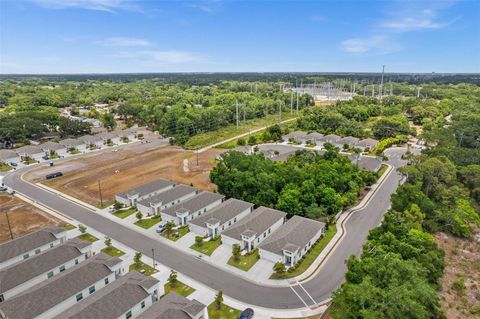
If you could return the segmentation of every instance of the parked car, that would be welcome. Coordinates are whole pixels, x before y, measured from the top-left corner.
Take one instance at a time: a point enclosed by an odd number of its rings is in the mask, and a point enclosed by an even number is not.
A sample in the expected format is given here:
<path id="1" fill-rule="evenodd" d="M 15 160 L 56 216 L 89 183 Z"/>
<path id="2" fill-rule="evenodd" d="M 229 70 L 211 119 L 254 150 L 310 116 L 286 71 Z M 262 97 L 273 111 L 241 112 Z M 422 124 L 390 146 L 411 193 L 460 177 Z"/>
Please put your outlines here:
<path id="1" fill-rule="evenodd" d="M 238 319 L 249 319 L 253 318 L 254 314 L 254 313 L 253 309 L 249 308 L 248 308 L 243 311 L 242 312 L 238 317 Z"/>
<path id="2" fill-rule="evenodd" d="M 3 192 L 9 190 L 5 187 L 3 186 L 0 186 L 0 192 Z"/>
<path id="3" fill-rule="evenodd" d="M 165 225 L 168 223 L 165 221 L 163 221 L 157 226 L 156 231 L 157 233 L 161 233 L 165 228 Z"/>

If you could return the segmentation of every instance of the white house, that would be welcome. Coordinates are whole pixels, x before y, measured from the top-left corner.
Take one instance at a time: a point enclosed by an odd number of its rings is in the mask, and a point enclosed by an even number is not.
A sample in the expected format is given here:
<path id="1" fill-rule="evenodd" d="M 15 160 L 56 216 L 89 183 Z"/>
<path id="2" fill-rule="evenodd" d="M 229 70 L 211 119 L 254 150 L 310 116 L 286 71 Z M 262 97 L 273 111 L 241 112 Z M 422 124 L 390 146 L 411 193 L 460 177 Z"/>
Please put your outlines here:
<path id="1" fill-rule="evenodd" d="M 0 162 L 10 165 L 13 163 L 13 165 L 18 165 L 20 162 L 21 164 L 21 158 L 15 151 L 8 149 L 0 149 Z"/>
<path id="2" fill-rule="evenodd" d="M 240 245 L 241 249 L 248 252 L 254 249 L 277 229 L 285 223 L 287 213 L 262 206 L 254 210 L 251 214 L 250 214 L 222 233 L 222 243 L 232 246 L 236 244 Z"/>
<path id="3" fill-rule="evenodd" d="M 55 316 L 54 319 L 60 319 L 97 318 L 106 319 L 129 318 L 135 318 L 151 307 L 164 292 L 163 285 L 159 285 L 159 281 L 152 277 L 147 277 L 136 271 L 131 271 L 100 290 L 94 294 L 77 303 L 68 309 Z"/>
<path id="4" fill-rule="evenodd" d="M 37 161 L 41 161 L 45 155 L 45 154 L 40 147 L 31 145 L 27 145 L 16 149 L 15 150 L 17 153 L 24 161 L 28 159 L 32 159 Z"/>
<path id="5" fill-rule="evenodd" d="M 67 138 L 68 139 L 61 140 L 59 143 L 67 148 L 67 150 L 74 149 L 75 149 L 82 152 L 86 150 L 87 146 L 85 142 L 81 140 L 77 139 Z"/>
<path id="6" fill-rule="evenodd" d="M 260 257 L 273 263 L 282 262 L 288 267 L 295 265 L 321 237 L 325 230 L 325 224 L 317 221 L 298 216 L 294 216 L 289 220 L 258 246 L 260 255 Z"/>
<path id="7" fill-rule="evenodd" d="M 4 315 L 8 318 L 32 318 L 45 319 L 54 317 L 99 290 L 116 280 L 121 273 L 122 265 L 122 260 L 116 257 L 111 257 L 103 253 L 100 253 L 75 266 L 32 287 L 26 291 L 0 304 L 0 307 Z"/>
<path id="8" fill-rule="evenodd" d="M 163 210 L 167 208 L 178 204 L 181 202 L 194 196 L 198 193 L 197 189 L 189 186 L 183 185 L 179 185 L 170 189 L 145 199 L 141 200 L 137 202 L 137 208 L 142 214 L 150 216 L 151 215 L 158 215 Z"/>
<path id="9" fill-rule="evenodd" d="M 172 319 L 209 319 L 207 308 L 207 306 L 194 299 L 190 300 L 173 292 L 170 292 L 137 317 L 136 319 L 161 319 L 165 318 Z"/>
<path id="10" fill-rule="evenodd" d="M 176 183 L 163 179 L 159 179 L 152 182 L 145 184 L 141 185 L 137 187 L 121 193 L 115 195 L 115 200 L 120 203 L 126 206 L 134 206 L 137 202 L 155 195 L 170 189 L 174 187 Z"/>
<path id="11" fill-rule="evenodd" d="M 10 241 L 0 244 L 0 269 L 38 254 L 46 250 L 62 243 L 66 240 L 66 230 L 61 227 L 47 227 L 35 232 L 22 236 Z"/>
<path id="12" fill-rule="evenodd" d="M 25 260 L 0 269 L 0 301 L 7 300 L 20 293 L 29 289 L 33 286 L 58 274 L 74 266 L 88 258 L 91 254 L 92 243 L 74 238 Z"/>
<path id="13" fill-rule="evenodd" d="M 190 221 L 189 226 L 190 230 L 200 236 L 213 238 L 215 237 L 252 212 L 254 204 L 231 198 L 201 216 Z"/>
<path id="14" fill-rule="evenodd" d="M 51 141 L 40 144 L 39 146 L 44 152 L 46 156 L 50 157 L 52 153 L 54 153 L 58 155 L 56 156 L 63 157 L 68 154 L 67 149 L 64 145 Z"/>

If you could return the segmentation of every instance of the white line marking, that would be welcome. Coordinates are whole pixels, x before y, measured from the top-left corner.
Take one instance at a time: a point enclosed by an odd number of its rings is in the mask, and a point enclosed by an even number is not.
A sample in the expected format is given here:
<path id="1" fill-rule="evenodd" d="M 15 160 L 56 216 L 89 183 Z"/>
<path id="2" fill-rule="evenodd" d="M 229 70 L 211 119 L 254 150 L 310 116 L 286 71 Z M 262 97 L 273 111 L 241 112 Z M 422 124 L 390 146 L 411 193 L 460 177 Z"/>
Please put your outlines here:
<path id="1" fill-rule="evenodd" d="M 302 284 L 298 282 L 298 281 L 297 279 L 297 283 L 300 287 L 307 295 L 313 302 L 315 306 L 317 303 L 313 298 L 303 286 Z"/>
<path id="2" fill-rule="evenodd" d="M 304 304 L 307 308 L 310 308 L 308 305 L 300 296 L 293 288 L 292 286 L 289 286 L 291 289 Z"/>

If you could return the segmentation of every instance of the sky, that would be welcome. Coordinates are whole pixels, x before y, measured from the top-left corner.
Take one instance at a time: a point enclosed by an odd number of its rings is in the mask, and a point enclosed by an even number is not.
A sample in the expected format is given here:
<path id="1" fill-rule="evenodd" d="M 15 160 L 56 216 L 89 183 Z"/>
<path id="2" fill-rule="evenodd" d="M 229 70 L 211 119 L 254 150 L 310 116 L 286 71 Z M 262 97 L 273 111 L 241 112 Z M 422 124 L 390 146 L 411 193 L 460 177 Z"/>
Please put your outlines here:
<path id="1" fill-rule="evenodd" d="M 441 73 L 446 72 L 480 72 L 480 1 L 429 0 L 413 1 L 360 0 L 342 1 L 269 1 L 199 0 L 195 1 L 81 0 L 0 0 L 0 74 L 108 73 L 179 72 L 380 72 L 383 64 L 387 72 Z"/>

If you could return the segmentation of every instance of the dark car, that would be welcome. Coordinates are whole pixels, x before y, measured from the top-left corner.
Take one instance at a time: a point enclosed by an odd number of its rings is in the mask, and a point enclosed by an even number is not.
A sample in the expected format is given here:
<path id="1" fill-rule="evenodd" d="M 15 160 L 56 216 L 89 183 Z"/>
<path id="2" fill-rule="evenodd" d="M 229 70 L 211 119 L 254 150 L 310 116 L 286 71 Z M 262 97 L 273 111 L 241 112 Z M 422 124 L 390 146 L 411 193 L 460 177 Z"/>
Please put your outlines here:
<path id="1" fill-rule="evenodd" d="M 254 314 L 254 313 L 253 309 L 249 308 L 245 309 L 238 317 L 238 319 L 249 319 L 253 318 Z"/>

